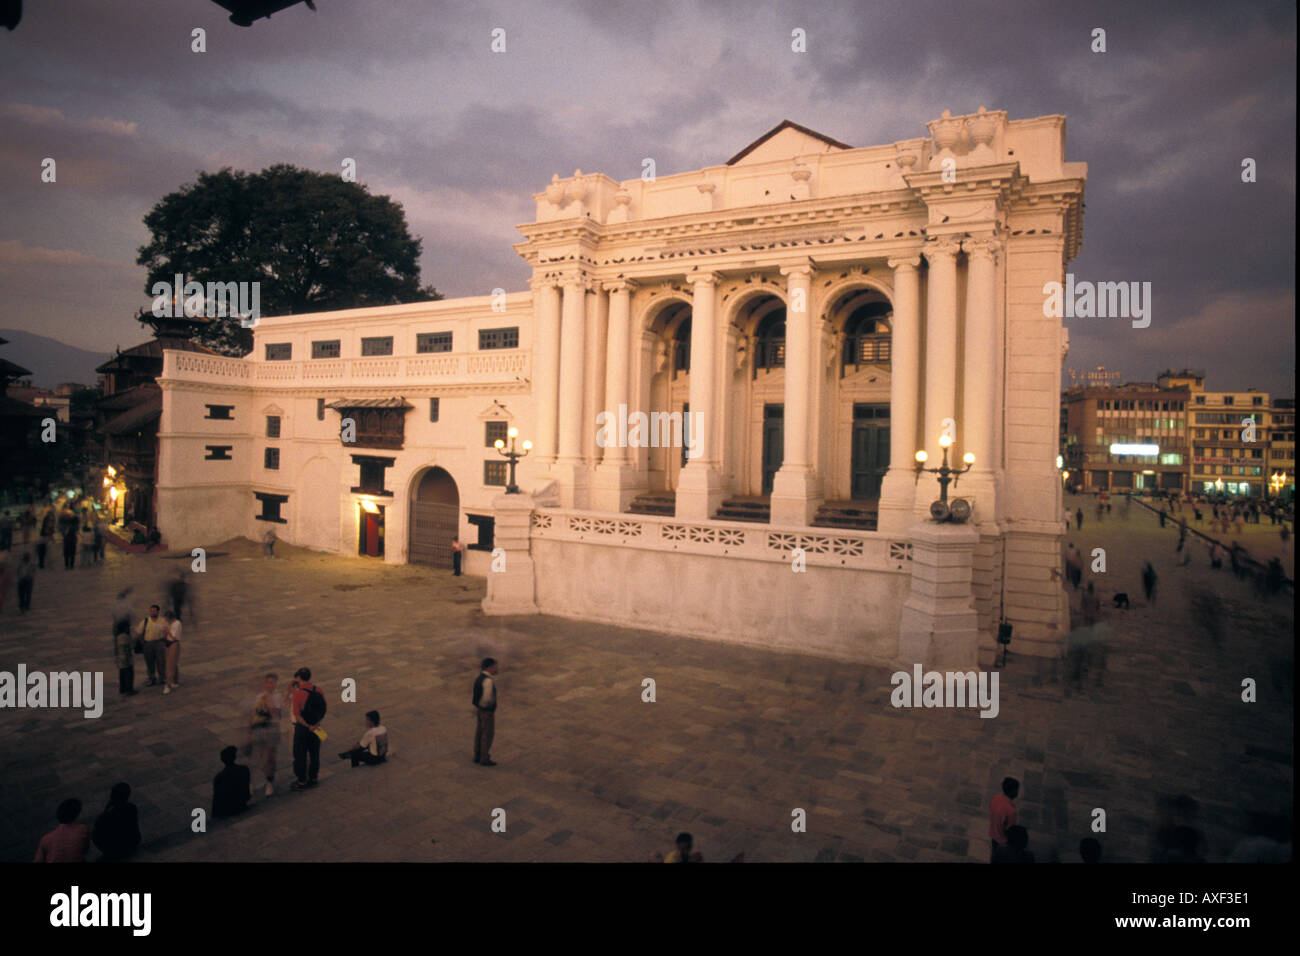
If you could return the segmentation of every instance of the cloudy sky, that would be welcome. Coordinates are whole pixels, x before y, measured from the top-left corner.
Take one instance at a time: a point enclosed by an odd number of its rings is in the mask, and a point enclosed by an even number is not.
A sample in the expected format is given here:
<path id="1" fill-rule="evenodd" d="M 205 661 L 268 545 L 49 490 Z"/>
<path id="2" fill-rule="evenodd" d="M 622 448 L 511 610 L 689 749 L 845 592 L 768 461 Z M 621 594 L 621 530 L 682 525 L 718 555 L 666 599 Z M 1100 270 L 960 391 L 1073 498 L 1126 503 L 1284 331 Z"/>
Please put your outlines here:
<path id="1" fill-rule="evenodd" d="M 252 171 L 280 161 L 337 174 L 343 157 L 356 158 L 359 182 L 402 203 L 413 233 L 423 238 L 422 279 L 451 297 L 525 288 L 528 270 L 510 247 L 534 212 L 531 198 L 556 172 L 601 171 L 620 179 L 640 175 L 642 157 L 654 157 L 659 175 L 720 163 L 784 118 L 859 147 L 919 136 L 942 110 L 1006 109 L 1013 118 L 1066 113 L 1069 158 L 1089 163 L 1083 252 L 1070 268 L 1079 279 L 1151 281 L 1155 306 L 1149 329 L 1114 320 L 1069 320 L 1072 368 L 1107 365 L 1136 380 L 1170 366 L 1206 367 L 1211 388 L 1258 387 L 1294 396 L 1296 22 L 1293 2 L 932 3 L 595 0 L 568 3 L 317 0 L 317 13 L 298 5 L 242 30 L 211 0 L 27 0 L 22 23 L 0 43 L 0 328 L 20 328 L 100 351 L 148 337 L 132 317 L 148 301 L 135 252 L 148 238 L 141 219 L 161 196 L 223 165 Z M 44 157 L 57 159 L 57 184 L 39 181 Z M 207 30 L 207 53 L 191 52 L 191 30 Z M 1257 161 L 1258 183 L 1240 181 L 1245 156 Z M 1106 29 L 1107 53 L 1091 52 L 1091 31 Z M 792 29 L 806 30 L 807 53 L 791 52 Z M 506 53 L 489 49 L 494 28 L 506 30 Z"/>

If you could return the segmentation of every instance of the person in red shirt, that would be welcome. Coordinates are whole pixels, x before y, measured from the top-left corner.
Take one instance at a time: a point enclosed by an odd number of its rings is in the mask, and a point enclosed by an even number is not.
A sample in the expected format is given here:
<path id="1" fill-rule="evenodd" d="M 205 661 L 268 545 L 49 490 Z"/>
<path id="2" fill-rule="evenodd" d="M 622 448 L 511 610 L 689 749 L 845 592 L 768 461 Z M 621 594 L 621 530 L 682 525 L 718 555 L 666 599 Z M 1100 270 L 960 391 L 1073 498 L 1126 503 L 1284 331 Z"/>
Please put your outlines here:
<path id="1" fill-rule="evenodd" d="M 989 833 L 991 840 L 991 862 L 995 861 L 1000 851 L 1005 851 L 1008 847 L 1008 837 L 1007 832 L 1010 827 L 1017 825 L 1018 815 L 1013 801 L 1017 798 L 1020 786 L 1019 780 L 1007 776 L 1001 783 L 1002 793 L 995 795 L 990 802 L 990 814 Z"/>
<path id="2" fill-rule="evenodd" d="M 42 837 L 33 861 L 39 863 L 83 863 L 90 846 L 90 829 L 88 825 L 75 822 L 82 809 L 81 801 L 71 797 L 60 804 L 56 814 L 59 825 Z"/>
<path id="3" fill-rule="evenodd" d="M 307 668 L 300 668 L 294 675 L 291 709 L 293 728 L 293 769 L 296 780 L 290 785 L 290 790 L 302 790 L 316 785 L 320 767 L 320 738 L 315 732 L 319 724 L 309 724 L 303 717 L 302 712 L 308 700 L 309 691 L 318 689 L 311 681 L 311 671 Z"/>

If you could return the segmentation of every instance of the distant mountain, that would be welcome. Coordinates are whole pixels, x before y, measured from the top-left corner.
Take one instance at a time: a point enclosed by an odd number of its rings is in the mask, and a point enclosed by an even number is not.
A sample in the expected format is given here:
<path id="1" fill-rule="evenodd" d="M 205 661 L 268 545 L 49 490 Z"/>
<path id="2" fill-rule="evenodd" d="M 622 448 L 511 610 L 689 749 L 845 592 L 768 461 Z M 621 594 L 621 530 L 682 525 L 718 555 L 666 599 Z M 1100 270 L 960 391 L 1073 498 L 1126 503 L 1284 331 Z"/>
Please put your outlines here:
<path id="1" fill-rule="evenodd" d="M 9 341 L 0 347 L 0 357 L 32 371 L 32 382 L 39 387 L 52 388 L 63 382 L 74 382 L 93 387 L 97 380 L 96 367 L 106 362 L 112 353 L 86 350 L 40 335 L 17 329 L 0 329 L 0 337 Z M 141 338 L 148 338 L 147 331 Z"/>

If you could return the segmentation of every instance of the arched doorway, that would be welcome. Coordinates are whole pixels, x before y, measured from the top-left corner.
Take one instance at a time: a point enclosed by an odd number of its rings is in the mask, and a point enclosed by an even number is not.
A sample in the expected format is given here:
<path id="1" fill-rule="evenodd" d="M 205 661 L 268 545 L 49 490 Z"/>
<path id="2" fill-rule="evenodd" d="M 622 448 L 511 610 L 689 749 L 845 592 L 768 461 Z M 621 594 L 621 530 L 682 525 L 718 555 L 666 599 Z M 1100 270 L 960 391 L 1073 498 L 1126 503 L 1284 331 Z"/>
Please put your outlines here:
<path id="1" fill-rule="evenodd" d="M 433 467 L 426 470 L 413 485 L 410 506 L 410 524 L 408 556 L 409 563 L 450 569 L 452 565 L 451 541 L 459 533 L 459 494 L 455 481 L 447 471 L 440 467 Z"/>
<path id="2" fill-rule="evenodd" d="M 890 391 L 893 308 L 889 300 L 879 289 L 857 286 L 845 290 L 832 298 L 825 313 L 842 346 L 828 391 L 835 396 L 827 425 L 833 430 L 827 435 L 829 458 L 822 463 L 827 472 L 827 503 L 870 503 L 872 510 L 879 499 L 882 481 L 890 463 Z"/>

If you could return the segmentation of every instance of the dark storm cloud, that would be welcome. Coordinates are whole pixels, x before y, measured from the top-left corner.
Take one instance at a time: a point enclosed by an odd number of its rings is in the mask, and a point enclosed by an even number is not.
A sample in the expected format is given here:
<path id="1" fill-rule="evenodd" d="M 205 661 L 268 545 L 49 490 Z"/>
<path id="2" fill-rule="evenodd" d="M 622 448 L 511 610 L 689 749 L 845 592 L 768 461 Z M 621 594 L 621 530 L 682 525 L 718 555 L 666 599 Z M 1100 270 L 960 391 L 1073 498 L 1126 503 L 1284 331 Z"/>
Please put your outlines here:
<path id="1" fill-rule="evenodd" d="M 648 156 L 662 175 L 719 163 L 786 117 L 857 146 L 919 136 L 942 110 L 1006 109 L 1013 119 L 1058 112 L 1068 116 L 1068 158 L 1089 163 L 1083 252 L 1069 269 L 1082 279 L 1152 281 L 1155 318 L 1147 330 L 1103 320 L 1071 320 L 1071 367 L 1106 364 L 1136 378 L 1182 362 L 1209 367 L 1212 387 L 1258 386 L 1293 393 L 1295 17 L 1291 4 L 1165 3 L 755 3 L 743 0 L 690 4 L 589 0 L 560 5 L 318 2 L 316 14 L 299 5 L 242 30 L 208 0 L 122 4 L 68 3 L 29 5 L 20 29 L 0 38 L 0 203 L 0 274 L 10 294 L 2 321 L 98 348 L 141 334 L 129 317 L 142 302 L 134 249 L 146 238 L 140 219 L 163 194 L 221 165 L 253 170 L 283 161 L 334 173 L 344 157 L 356 158 L 361 182 L 404 203 L 413 232 L 424 237 L 423 278 L 451 296 L 522 287 L 528 270 L 512 251 L 515 224 L 533 218 L 532 193 L 575 169 L 634 178 Z M 39 183 L 39 161 L 58 157 L 58 186 Z M 1259 161 L 1259 183 L 1240 183 L 1240 162 L 1247 155 Z M 190 30 L 206 28 L 208 53 L 190 52 Z M 1094 27 L 1107 29 L 1108 53 L 1088 49 Z M 508 53 L 490 53 L 490 31 L 506 30 Z M 807 31 L 808 53 L 789 50 L 794 28 Z"/>

